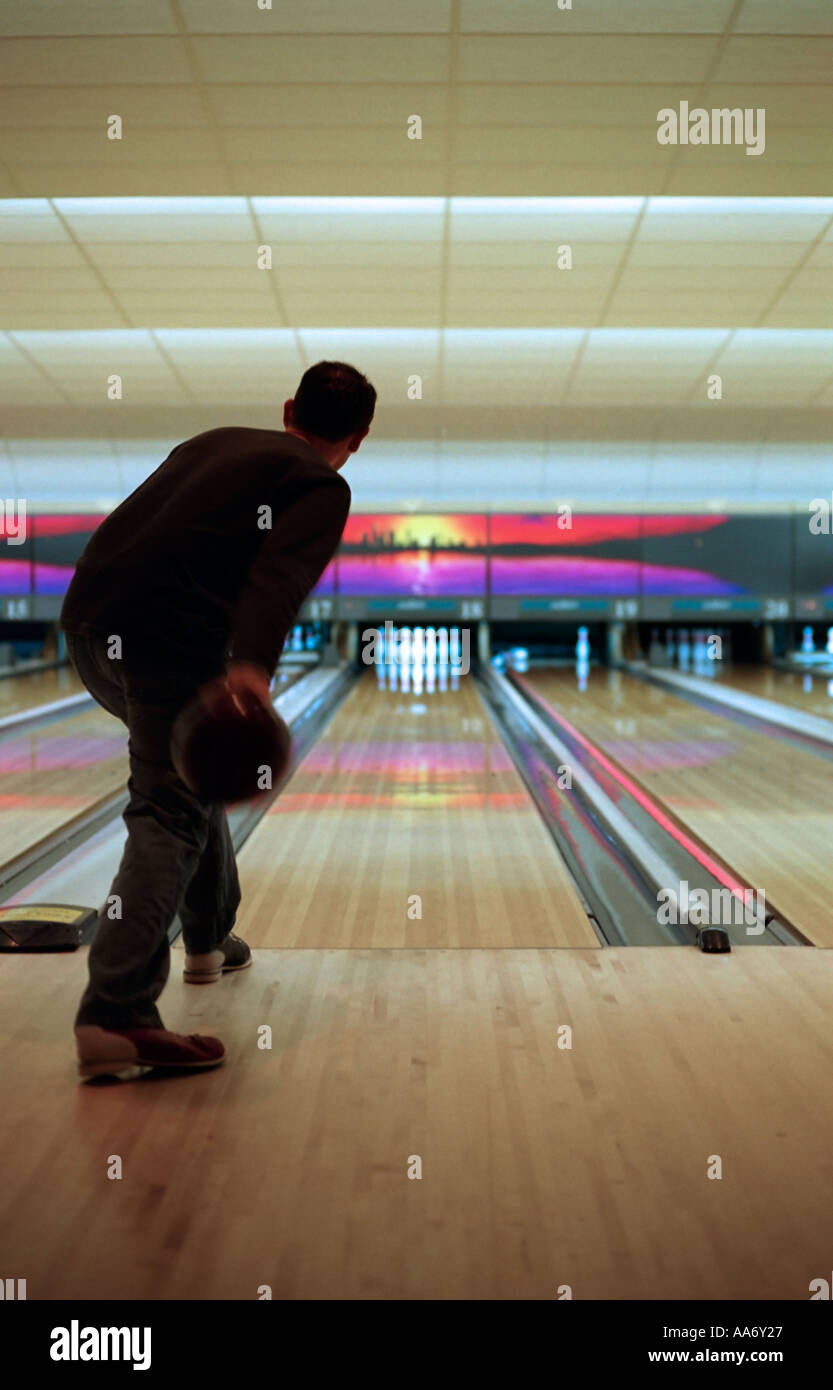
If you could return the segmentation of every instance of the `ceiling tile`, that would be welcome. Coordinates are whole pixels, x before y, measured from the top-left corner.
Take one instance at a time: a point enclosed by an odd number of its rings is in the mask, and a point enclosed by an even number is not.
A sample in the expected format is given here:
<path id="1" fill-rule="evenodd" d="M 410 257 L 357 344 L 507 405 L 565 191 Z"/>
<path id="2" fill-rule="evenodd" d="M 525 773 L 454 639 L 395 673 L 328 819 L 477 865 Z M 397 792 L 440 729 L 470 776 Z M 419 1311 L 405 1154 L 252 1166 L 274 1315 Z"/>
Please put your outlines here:
<path id="1" fill-rule="evenodd" d="M 4 42 L 1 55 L 0 81 L 7 86 L 98 85 L 104 75 L 108 84 L 146 84 L 152 86 L 189 83 L 191 74 L 186 51 L 179 37 L 146 37 L 134 33 L 128 36 L 114 37 L 93 33 L 80 37 L 9 38 Z M 129 8 L 132 16 L 138 7 L 131 4 Z"/>
<path id="2" fill-rule="evenodd" d="M 233 40 L 210 37 L 194 37 L 191 42 L 201 79 L 210 83 L 307 83 L 320 81 L 321 75 L 335 68 L 339 82 L 365 83 L 370 75 L 384 74 L 387 82 L 445 83 L 449 77 L 450 50 L 447 38 L 421 35 L 414 36 L 340 35 L 336 39 L 326 36 L 269 35 L 265 34 L 235 36 Z"/>
<path id="3" fill-rule="evenodd" d="M 502 35 L 498 37 L 464 36 L 460 43 L 459 68 L 461 82 L 512 82 L 551 83 L 560 79 L 574 84 L 585 82 L 620 82 L 625 70 L 631 83 L 702 83 L 717 50 L 717 38 L 696 36 L 623 36 L 608 33 L 600 36 L 568 35 Z M 807 76 L 810 81 L 824 81 L 823 77 Z"/>
<path id="4" fill-rule="evenodd" d="M 577 32 L 670 33 L 677 31 L 687 34 L 723 32 L 736 0 L 676 0 L 673 6 L 665 0 L 598 0 L 591 5 L 575 0 L 571 10 L 560 9 L 555 0 L 524 0 L 523 6 L 506 4 L 504 0 L 461 0 L 461 30 L 478 32 L 568 34 Z"/>
<path id="5" fill-rule="evenodd" d="M 179 0 L 179 7 L 188 30 L 193 33 L 265 34 L 305 34 L 444 33 L 450 29 L 451 0 L 421 0 L 418 6 L 399 0 L 365 0 L 353 7 L 345 5 L 342 0 L 305 0 L 299 5 L 296 0 L 271 0 L 270 10 L 258 10 L 253 3 L 240 6 L 229 5 L 229 0 Z"/>

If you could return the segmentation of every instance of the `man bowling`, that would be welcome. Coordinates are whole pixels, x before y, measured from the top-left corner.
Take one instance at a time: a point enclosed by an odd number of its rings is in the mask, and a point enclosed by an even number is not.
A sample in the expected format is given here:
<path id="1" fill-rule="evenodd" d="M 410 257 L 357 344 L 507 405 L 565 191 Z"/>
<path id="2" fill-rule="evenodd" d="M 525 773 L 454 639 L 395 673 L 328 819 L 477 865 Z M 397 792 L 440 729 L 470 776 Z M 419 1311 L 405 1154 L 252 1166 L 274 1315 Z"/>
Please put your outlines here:
<path id="1" fill-rule="evenodd" d="M 178 776 L 170 759 L 171 730 L 177 715 L 199 692 L 224 676 L 229 688 L 270 705 L 270 685 L 295 614 L 337 550 L 352 496 L 339 471 L 369 433 L 377 394 L 365 377 L 344 362 L 320 362 L 305 373 L 293 398 L 284 402 L 284 431 L 232 427 L 214 429 L 177 445 L 161 466 L 102 523 L 85 548 L 60 614 L 70 659 L 93 698 L 128 727 L 129 768 L 126 846 L 89 950 L 89 979 L 74 1021 L 80 1077 L 139 1075 L 146 1068 L 204 1068 L 222 1063 L 226 1050 L 217 1038 L 166 1031 L 157 1006 L 170 969 L 168 928 L 179 913 L 185 948 L 185 979 L 208 983 L 251 964 L 250 947 L 232 932 L 241 896 L 225 807 L 200 800 Z"/>

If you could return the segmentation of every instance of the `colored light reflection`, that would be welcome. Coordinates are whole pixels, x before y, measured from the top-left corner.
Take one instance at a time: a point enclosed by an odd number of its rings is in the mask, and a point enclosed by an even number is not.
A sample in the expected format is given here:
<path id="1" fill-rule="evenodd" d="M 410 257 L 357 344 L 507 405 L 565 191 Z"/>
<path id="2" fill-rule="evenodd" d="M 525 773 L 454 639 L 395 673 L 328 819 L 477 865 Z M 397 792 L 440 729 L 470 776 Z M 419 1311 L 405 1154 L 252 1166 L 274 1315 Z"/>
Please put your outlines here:
<path id="1" fill-rule="evenodd" d="M 599 747 L 586 738 L 531 687 L 522 677 L 517 677 L 518 683 L 527 693 L 532 703 L 545 710 L 555 723 L 566 731 L 605 771 L 616 782 L 639 804 L 641 808 L 718 881 L 743 902 L 745 886 L 720 863 L 709 854 L 707 850 L 683 831 L 641 787 L 610 761 Z"/>
<path id="2" fill-rule="evenodd" d="M 526 792 L 518 784 L 513 762 L 503 744 L 473 738 L 466 740 L 417 739 L 327 742 L 314 745 L 289 785 L 269 808 L 268 814 L 286 814 L 312 810 L 341 809 L 364 810 L 375 807 L 429 811 L 456 808 L 488 807 L 495 810 L 513 809 L 527 804 Z"/>
<path id="3" fill-rule="evenodd" d="M 736 753 L 738 745 L 733 742 L 696 741 L 609 740 L 606 745 L 612 756 L 622 762 L 628 761 L 641 771 L 671 771 L 679 769 L 708 766 Z"/>
<path id="4" fill-rule="evenodd" d="M 88 770 L 91 766 L 126 759 L 127 747 L 127 734 L 110 737 L 72 736 L 48 736 L 41 732 L 37 734 L 29 733 L 0 741 L 0 776 L 18 773 L 47 773 L 65 770 Z"/>

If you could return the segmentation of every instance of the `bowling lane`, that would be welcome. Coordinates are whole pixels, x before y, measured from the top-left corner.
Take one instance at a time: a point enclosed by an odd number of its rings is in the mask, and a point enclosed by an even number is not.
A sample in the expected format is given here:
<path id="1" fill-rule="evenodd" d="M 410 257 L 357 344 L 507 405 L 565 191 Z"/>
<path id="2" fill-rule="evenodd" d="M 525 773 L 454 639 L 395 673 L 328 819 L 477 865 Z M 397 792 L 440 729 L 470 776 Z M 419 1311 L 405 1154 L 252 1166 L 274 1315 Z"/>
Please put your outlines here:
<path id="1" fill-rule="evenodd" d="M 28 710 L 74 695 L 85 693 L 85 689 L 73 667 L 69 665 L 20 675 L 0 678 L 0 717 Z M 279 666 L 273 693 L 277 693 L 298 679 L 310 669 L 309 665 L 288 662 Z"/>
<path id="2" fill-rule="evenodd" d="M 69 665 L 0 678 L 0 717 L 26 710 L 83 692 L 84 688 L 74 669 Z"/>
<path id="3" fill-rule="evenodd" d="M 829 677 L 782 670 L 759 666 L 718 665 L 715 670 L 714 683 L 761 698 L 765 698 L 805 713 L 833 720 L 833 681 Z"/>
<path id="4" fill-rule="evenodd" d="M 244 896 L 236 927 L 254 947 L 599 947 L 598 942 L 558 854 L 469 677 L 459 678 L 459 689 L 417 693 L 381 687 L 373 669 L 361 678 L 322 736 L 238 855 Z"/>
<path id="5" fill-rule="evenodd" d="M 0 861 L 6 863 L 103 798 L 127 786 L 127 732 L 122 723 L 96 705 L 84 713 L 69 715 L 30 729 L 16 729 L 0 735 Z"/>
<path id="6" fill-rule="evenodd" d="M 766 897 L 768 908 L 778 909 L 816 945 L 833 947 L 833 915 L 831 911 L 831 845 L 833 841 L 833 780 L 830 763 L 786 742 L 750 730 L 718 713 L 711 714 L 669 692 L 621 672 L 593 667 L 582 692 L 574 669 L 536 669 L 519 678 L 621 765 L 684 824 Z"/>
<path id="7" fill-rule="evenodd" d="M 95 704 L 79 714 L 70 713 L 32 728 L 23 727 L 0 733 L 0 864 L 5 864 L 94 805 L 97 801 L 126 789 L 128 772 L 127 732 L 122 723 Z M 275 695 L 288 688 L 309 671 L 308 666 L 280 666 L 273 689 Z M 33 706 L 61 696 L 41 686 L 42 699 L 33 701 Z M 63 673 L 78 681 L 72 670 Z M 38 675 L 55 676 L 55 670 Z M 19 680 L 38 680 L 37 675 Z M 61 694 L 75 693 L 67 688 Z"/>

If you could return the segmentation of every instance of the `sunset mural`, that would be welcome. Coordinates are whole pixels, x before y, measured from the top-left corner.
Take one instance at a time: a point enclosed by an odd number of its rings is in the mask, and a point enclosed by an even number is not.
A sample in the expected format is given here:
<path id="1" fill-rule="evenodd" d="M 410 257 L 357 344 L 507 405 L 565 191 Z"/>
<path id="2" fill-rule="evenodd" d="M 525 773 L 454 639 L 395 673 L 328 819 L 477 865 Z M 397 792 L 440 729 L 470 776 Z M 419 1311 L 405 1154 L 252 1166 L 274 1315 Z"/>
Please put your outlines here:
<path id="1" fill-rule="evenodd" d="M 332 596 L 335 592 L 336 578 L 336 562 L 332 561 L 326 568 L 318 582 L 312 591 L 312 596 Z"/>
<path id="2" fill-rule="evenodd" d="M 431 597 L 484 595 L 486 591 L 486 553 L 487 529 L 485 516 L 462 514 L 357 514 L 348 519 L 338 556 L 338 585 L 340 593 L 348 595 L 374 596 L 378 595 Z"/>
<path id="3" fill-rule="evenodd" d="M 639 590 L 639 516 L 627 514 L 566 514 L 500 514 L 489 518 L 490 588 L 494 595 L 572 597 L 635 597 Z"/>
<path id="4" fill-rule="evenodd" d="M 801 595 L 833 595 L 833 537 L 823 532 L 814 533 L 810 531 L 808 514 L 802 513 L 794 516 L 795 576 L 795 591 Z"/>
<path id="5" fill-rule="evenodd" d="M 34 571 L 34 593 L 44 595 L 63 595 L 69 586 L 77 561 L 93 533 L 104 519 L 104 514 L 83 514 L 85 515 L 40 516 L 33 517 Z"/>
<path id="6" fill-rule="evenodd" d="M 774 514 L 742 515 L 709 514 L 704 516 L 670 515 L 644 518 L 641 577 L 641 589 L 644 596 L 711 597 L 788 593 L 792 582 L 792 560 L 791 539 L 786 518 Z"/>
<path id="7" fill-rule="evenodd" d="M 21 543 L 11 544 L 4 536 L 0 541 L 0 595 L 11 597 L 29 595 L 32 591 L 32 545 L 30 538 Z"/>
<path id="8" fill-rule="evenodd" d="M 795 585 L 798 592 L 833 593 L 833 541 L 824 536 L 809 536 L 805 520 L 766 514 L 571 514 L 413 514 L 361 513 L 349 517 L 336 559 L 329 564 L 312 593 L 319 596 L 413 597 L 508 596 L 551 597 L 725 596 L 792 591 L 795 550 Z M 29 516 L 27 542 L 14 547 L 0 537 L 0 592 L 5 596 L 65 594 L 79 556 L 104 515 Z"/>

